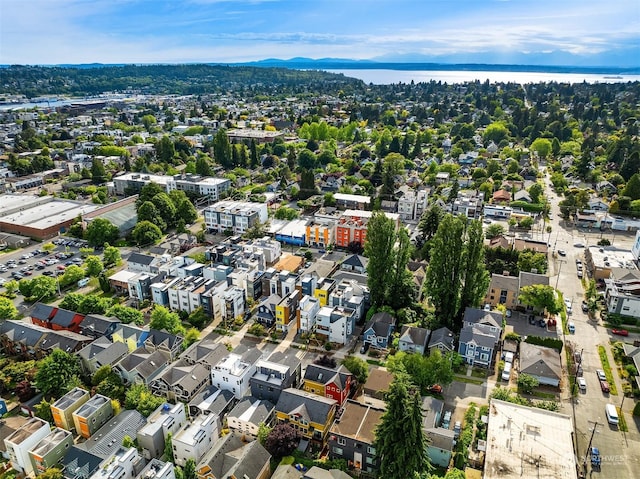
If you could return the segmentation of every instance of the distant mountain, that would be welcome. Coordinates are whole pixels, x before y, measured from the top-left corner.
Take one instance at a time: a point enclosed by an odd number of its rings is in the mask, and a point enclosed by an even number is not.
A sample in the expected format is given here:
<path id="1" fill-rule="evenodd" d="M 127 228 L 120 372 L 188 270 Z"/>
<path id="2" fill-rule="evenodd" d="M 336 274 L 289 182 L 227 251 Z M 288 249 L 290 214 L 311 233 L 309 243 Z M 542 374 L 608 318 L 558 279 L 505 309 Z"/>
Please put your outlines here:
<path id="1" fill-rule="evenodd" d="M 452 71 L 459 70 L 482 71 L 552 72 L 560 73 L 625 74 L 640 74 L 640 65 L 625 67 L 605 65 L 597 66 L 575 66 L 575 56 L 561 53 L 555 54 L 531 54 L 527 56 L 518 55 L 527 62 L 509 61 L 499 58 L 494 54 L 485 54 L 461 55 L 442 57 L 413 54 L 405 54 L 387 55 L 368 60 L 359 60 L 339 58 L 326 58 L 316 59 L 300 57 L 288 59 L 279 59 L 273 58 L 251 62 L 239 63 L 237 65 L 263 67 L 278 67 L 300 69 L 336 70 L 345 69 L 365 69 L 420 70 Z"/>

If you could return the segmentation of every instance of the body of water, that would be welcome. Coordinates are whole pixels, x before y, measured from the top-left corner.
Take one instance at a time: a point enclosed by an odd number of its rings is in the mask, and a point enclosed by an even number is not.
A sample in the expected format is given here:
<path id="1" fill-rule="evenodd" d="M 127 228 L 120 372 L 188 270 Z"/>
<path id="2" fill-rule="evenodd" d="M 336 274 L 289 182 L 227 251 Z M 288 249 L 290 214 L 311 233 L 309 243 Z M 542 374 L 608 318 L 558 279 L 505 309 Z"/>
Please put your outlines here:
<path id="1" fill-rule="evenodd" d="M 581 73 L 529 72 L 485 71 L 472 71 L 468 70 L 448 71 L 441 70 L 423 71 L 379 69 L 346 69 L 342 70 L 327 70 L 333 73 L 338 73 L 350 77 L 361 79 L 366 83 L 381 84 L 409 83 L 413 80 L 415 83 L 433 81 L 451 84 L 469 82 L 478 80 L 482 82 L 488 80 L 492 83 L 501 82 L 513 82 L 522 84 L 547 82 L 576 83 L 604 83 L 640 81 L 640 75 L 593 74 Z"/>

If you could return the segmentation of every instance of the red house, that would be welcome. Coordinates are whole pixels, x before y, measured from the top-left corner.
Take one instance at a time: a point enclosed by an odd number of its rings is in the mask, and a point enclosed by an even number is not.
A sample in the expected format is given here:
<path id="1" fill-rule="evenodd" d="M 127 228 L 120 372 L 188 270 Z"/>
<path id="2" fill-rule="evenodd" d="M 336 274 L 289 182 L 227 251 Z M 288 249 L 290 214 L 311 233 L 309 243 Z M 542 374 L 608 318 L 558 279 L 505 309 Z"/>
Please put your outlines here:
<path id="1" fill-rule="evenodd" d="M 80 333 L 80 323 L 84 320 L 85 315 L 41 303 L 37 303 L 34 310 L 31 314 L 32 322 L 37 325 L 53 330 L 64 330 L 71 331 L 76 333 Z"/>
<path id="2" fill-rule="evenodd" d="M 314 364 L 310 364 L 305 370 L 303 389 L 306 391 L 336 400 L 340 406 L 346 401 L 353 387 L 355 387 L 355 380 L 352 374 L 342 365 L 337 370 Z"/>

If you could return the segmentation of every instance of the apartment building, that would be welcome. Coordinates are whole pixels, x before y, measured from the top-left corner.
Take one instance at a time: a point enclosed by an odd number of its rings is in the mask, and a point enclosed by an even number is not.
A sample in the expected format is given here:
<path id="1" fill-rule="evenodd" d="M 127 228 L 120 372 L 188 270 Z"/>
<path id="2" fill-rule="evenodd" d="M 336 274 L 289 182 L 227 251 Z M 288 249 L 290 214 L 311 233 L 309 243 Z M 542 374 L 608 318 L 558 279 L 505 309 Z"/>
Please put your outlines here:
<path id="1" fill-rule="evenodd" d="M 231 231 L 235 234 L 243 234 L 251 227 L 258 224 L 265 223 L 268 219 L 267 205 L 263 203 L 255 203 L 232 201 L 221 201 L 213 205 L 209 206 L 204 209 L 204 214 L 205 224 L 208 231 L 222 233 L 226 231 Z"/>
<path id="2" fill-rule="evenodd" d="M 291 387 L 295 388 L 300 384 L 301 378 L 301 361 L 293 354 L 284 354 L 279 352 L 275 352 L 270 356 L 268 360 L 259 360 L 256 365 L 256 370 L 254 375 L 250 379 L 250 384 L 251 394 L 254 398 L 267 400 L 274 404 L 278 401 L 280 394 L 283 390 Z"/>
<path id="3" fill-rule="evenodd" d="M 320 309 L 320 303 L 318 299 L 308 295 L 304 295 L 300 301 L 298 308 L 296 311 L 297 328 L 300 333 L 312 333 L 315 329 L 317 315 Z"/>
<path id="4" fill-rule="evenodd" d="M 252 397 L 245 397 L 237 403 L 235 407 L 228 413 L 227 418 L 228 426 L 230 430 L 239 434 L 245 441 L 254 440 L 257 438 L 260 424 L 271 425 L 274 414 L 274 404 L 267 400 L 262 400 Z"/>
<path id="5" fill-rule="evenodd" d="M 420 191 L 409 190 L 398 199 L 398 214 L 403 221 L 418 221 L 427 207 L 428 201 L 428 194 L 427 190 L 418 190 Z"/>
<path id="6" fill-rule="evenodd" d="M 364 245 L 366 238 L 368 222 L 374 212 L 368 211 L 346 210 L 338 220 L 336 225 L 335 244 L 340 247 L 346 248 L 353 242 Z M 393 220 L 397 228 L 399 224 L 399 215 L 395 213 L 388 213 L 383 213 L 389 218 Z"/>
<path id="7" fill-rule="evenodd" d="M 130 172 L 113 178 L 113 193 L 119 196 L 128 196 L 139 192 L 146 184 L 155 183 L 161 186 L 167 193 L 174 190 L 180 190 L 200 196 L 207 196 L 213 200 L 218 200 L 222 194 L 230 188 L 231 184 L 230 180 L 222 178 L 203 177 L 198 175 L 191 174 L 177 175 L 172 176 L 137 173 Z"/>

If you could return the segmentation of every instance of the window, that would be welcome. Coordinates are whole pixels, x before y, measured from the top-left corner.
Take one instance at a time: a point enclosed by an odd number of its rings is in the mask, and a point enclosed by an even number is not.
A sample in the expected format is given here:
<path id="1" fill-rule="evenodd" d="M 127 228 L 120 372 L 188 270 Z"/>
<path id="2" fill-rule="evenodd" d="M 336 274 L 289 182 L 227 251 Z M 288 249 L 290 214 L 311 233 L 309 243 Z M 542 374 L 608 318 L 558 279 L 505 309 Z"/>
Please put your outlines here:
<path id="1" fill-rule="evenodd" d="M 375 455 L 376 452 L 375 447 L 371 446 L 368 446 L 367 449 L 367 453 L 370 454 Z"/>
<path id="2" fill-rule="evenodd" d="M 488 354 L 481 354 L 480 357 L 480 359 L 484 361 L 488 360 L 489 357 Z"/>
<path id="3" fill-rule="evenodd" d="M 342 446 L 345 446 L 346 444 L 346 439 L 342 437 L 338 437 L 337 439 L 337 443 Z"/>
<path id="4" fill-rule="evenodd" d="M 338 455 L 342 455 L 343 453 L 343 449 L 338 447 L 333 447 L 333 452 Z"/>

